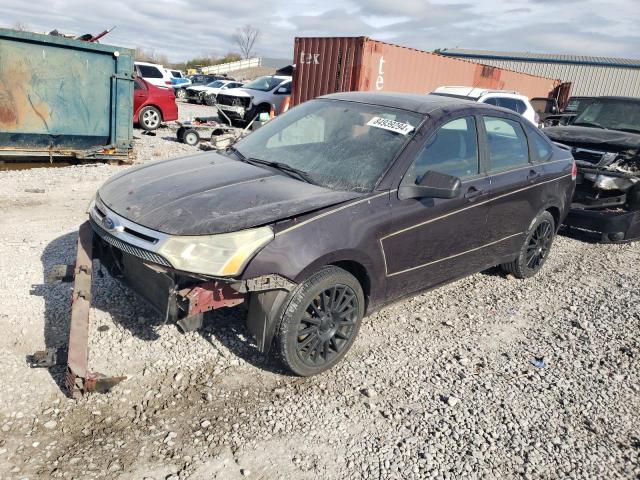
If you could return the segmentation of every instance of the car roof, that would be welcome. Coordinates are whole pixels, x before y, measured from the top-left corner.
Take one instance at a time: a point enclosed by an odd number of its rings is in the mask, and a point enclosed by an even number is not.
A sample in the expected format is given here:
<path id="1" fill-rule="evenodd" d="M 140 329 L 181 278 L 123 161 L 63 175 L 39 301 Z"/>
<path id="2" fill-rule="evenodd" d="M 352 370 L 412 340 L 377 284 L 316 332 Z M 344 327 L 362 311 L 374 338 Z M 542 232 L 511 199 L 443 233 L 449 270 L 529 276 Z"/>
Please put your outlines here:
<path id="1" fill-rule="evenodd" d="M 579 98 L 593 98 L 596 100 L 600 99 L 615 100 L 631 101 L 636 102 L 640 102 L 640 98 L 638 97 L 622 96 L 602 96 L 598 97 L 569 97 L 574 99 Z"/>
<path id="2" fill-rule="evenodd" d="M 134 64 L 137 65 L 152 66 L 164 69 L 164 66 L 160 64 L 158 64 L 147 62 L 135 61 Z"/>
<path id="3" fill-rule="evenodd" d="M 504 111 L 505 109 L 489 105 L 474 103 L 467 100 L 444 96 L 427 94 L 428 95 L 402 93 L 372 92 L 341 92 L 322 96 L 317 98 L 326 99 L 348 101 L 382 106 L 385 107 L 400 109 L 422 114 L 427 114 L 443 108 L 447 108 L 451 110 L 467 109 L 471 107 L 482 108 Z"/>
<path id="4" fill-rule="evenodd" d="M 475 98 L 479 98 L 485 95 L 495 93 L 499 94 L 522 95 L 518 92 L 513 90 L 496 89 L 492 89 L 468 86 L 442 86 L 435 89 L 433 93 L 446 93 L 453 94 Z"/>

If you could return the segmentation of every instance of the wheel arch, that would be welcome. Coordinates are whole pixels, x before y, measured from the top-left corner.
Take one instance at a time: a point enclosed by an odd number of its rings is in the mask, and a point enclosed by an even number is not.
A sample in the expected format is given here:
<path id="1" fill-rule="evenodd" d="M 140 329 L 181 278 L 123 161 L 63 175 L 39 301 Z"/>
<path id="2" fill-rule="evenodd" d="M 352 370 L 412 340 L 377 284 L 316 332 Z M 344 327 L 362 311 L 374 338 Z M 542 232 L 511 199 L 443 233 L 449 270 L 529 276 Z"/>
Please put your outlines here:
<path id="1" fill-rule="evenodd" d="M 559 229 L 561 220 L 561 211 L 559 207 L 553 204 L 546 207 L 545 211 L 549 212 L 553 217 L 554 221 L 554 226 L 556 231 Z"/>
<path id="2" fill-rule="evenodd" d="M 356 278 L 362 287 L 365 298 L 365 313 L 369 308 L 370 304 L 375 303 L 380 299 L 383 287 L 373 274 L 373 262 L 366 254 L 353 250 L 343 250 L 330 253 L 317 259 L 311 263 L 296 275 L 294 280 L 297 284 L 302 282 L 314 273 L 323 267 L 332 265 L 343 269 L 348 272 Z"/>

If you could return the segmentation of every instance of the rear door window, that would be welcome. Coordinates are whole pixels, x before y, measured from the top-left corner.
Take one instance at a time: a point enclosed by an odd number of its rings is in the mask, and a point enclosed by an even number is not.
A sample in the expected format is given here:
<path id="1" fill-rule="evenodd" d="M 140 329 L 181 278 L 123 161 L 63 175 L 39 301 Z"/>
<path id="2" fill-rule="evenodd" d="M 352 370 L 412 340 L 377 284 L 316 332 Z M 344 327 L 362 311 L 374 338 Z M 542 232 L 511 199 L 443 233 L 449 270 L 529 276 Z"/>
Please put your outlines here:
<path id="1" fill-rule="evenodd" d="M 535 128 L 526 126 L 526 131 L 531 149 L 532 161 L 537 162 L 543 162 L 549 160 L 552 154 L 552 146 L 549 140 Z"/>
<path id="2" fill-rule="evenodd" d="M 434 171 L 462 178 L 477 175 L 479 171 L 479 164 L 477 134 L 475 121 L 473 117 L 464 117 L 449 122 L 442 126 L 430 139 L 411 165 L 402 181 L 402 185 L 419 184 L 426 171 Z"/>
<path id="3" fill-rule="evenodd" d="M 487 144 L 490 160 L 490 167 L 491 171 L 497 171 L 510 169 L 525 165 L 529 163 L 529 155 L 527 139 L 523 129 L 519 122 L 498 117 L 483 116 L 483 120 L 487 136 Z"/>
<path id="4" fill-rule="evenodd" d="M 142 77 L 145 78 L 163 78 L 163 73 L 157 68 L 152 66 L 142 65 L 138 65 L 138 68 Z"/>

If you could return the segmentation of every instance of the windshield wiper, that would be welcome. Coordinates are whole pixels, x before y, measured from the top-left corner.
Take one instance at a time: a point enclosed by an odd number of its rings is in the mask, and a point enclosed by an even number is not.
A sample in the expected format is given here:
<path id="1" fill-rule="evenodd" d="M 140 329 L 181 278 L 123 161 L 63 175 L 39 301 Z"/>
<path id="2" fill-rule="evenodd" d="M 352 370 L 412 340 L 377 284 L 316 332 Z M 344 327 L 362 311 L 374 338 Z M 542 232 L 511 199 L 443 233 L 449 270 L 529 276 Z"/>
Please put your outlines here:
<path id="1" fill-rule="evenodd" d="M 246 158 L 246 161 L 250 163 L 263 165 L 278 169 L 288 174 L 289 176 L 297 178 L 310 184 L 317 185 L 310 177 L 307 173 L 301 170 L 284 163 L 276 162 L 265 160 L 253 158 Z"/>
<path id="2" fill-rule="evenodd" d="M 631 133 L 638 134 L 640 134 L 640 129 L 630 128 L 615 128 L 615 130 Z"/>
<path id="3" fill-rule="evenodd" d="M 601 125 L 595 123 L 587 122 L 575 122 L 571 125 L 578 126 L 582 126 L 593 127 L 603 129 L 607 129 L 607 128 Z"/>
<path id="4" fill-rule="evenodd" d="M 229 146 L 228 148 L 227 146 L 227 150 L 231 151 L 231 152 L 236 154 L 236 155 L 241 161 L 246 162 L 247 160 L 246 156 L 239 151 L 238 149 L 233 146 Z"/>

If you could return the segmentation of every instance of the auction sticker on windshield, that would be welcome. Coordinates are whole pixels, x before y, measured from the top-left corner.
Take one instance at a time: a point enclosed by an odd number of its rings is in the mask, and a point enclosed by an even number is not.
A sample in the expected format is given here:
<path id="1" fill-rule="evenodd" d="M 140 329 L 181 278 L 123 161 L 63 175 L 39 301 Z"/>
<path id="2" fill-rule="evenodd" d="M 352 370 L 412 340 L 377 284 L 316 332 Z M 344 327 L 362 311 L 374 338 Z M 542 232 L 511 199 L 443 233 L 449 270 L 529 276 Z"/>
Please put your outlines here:
<path id="1" fill-rule="evenodd" d="M 404 123 L 378 117 L 373 117 L 366 125 L 380 128 L 402 134 L 402 135 L 406 135 L 415 129 L 409 124 Z"/>

